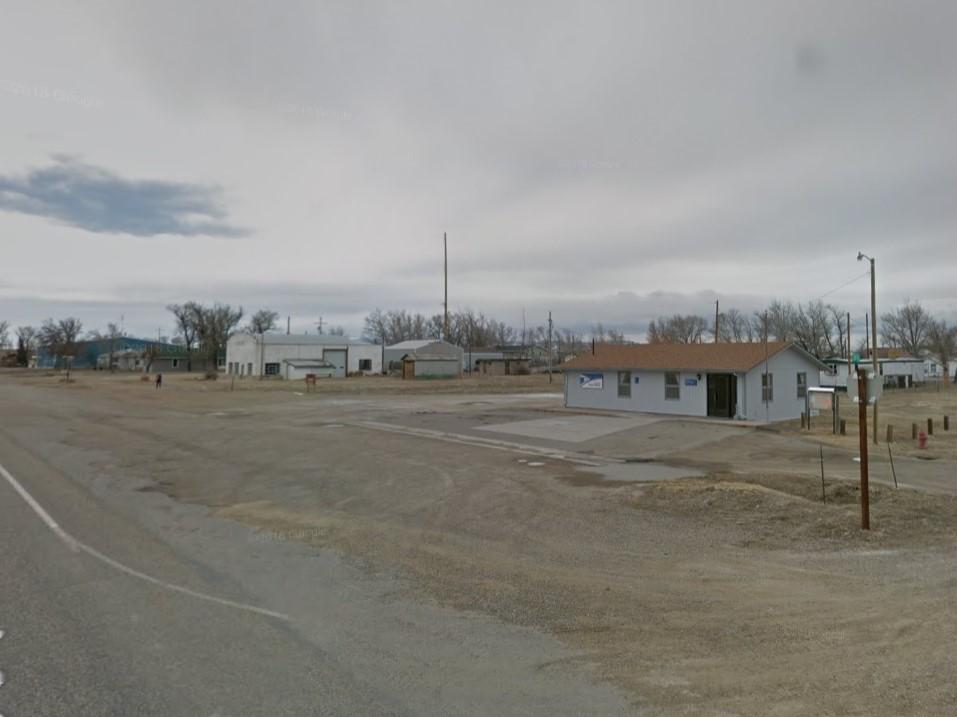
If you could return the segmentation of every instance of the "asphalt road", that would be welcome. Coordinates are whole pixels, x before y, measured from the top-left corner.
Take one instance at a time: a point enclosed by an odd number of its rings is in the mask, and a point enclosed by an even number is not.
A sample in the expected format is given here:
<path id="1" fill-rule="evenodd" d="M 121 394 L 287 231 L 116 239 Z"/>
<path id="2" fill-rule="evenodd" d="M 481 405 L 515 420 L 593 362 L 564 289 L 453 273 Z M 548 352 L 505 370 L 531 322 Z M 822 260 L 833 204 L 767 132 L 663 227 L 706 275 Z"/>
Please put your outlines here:
<path id="1" fill-rule="evenodd" d="M 332 654 L 307 643 L 283 620 L 207 601 L 130 576 L 84 552 L 74 550 L 53 533 L 4 479 L 0 484 L 0 573 L 3 577 L 0 611 L 4 636 L 0 642 L 0 667 L 6 678 L 0 693 L 0 708 L 4 715 L 126 715 L 369 714 L 403 714 L 407 711 L 345 671 Z M 2 441 L 3 465 L 33 494 L 43 494 L 43 500 L 71 516 L 67 522 L 85 521 L 92 532 L 109 539 L 110 550 L 157 578 L 211 595 L 228 595 L 231 589 L 120 517 L 98 507 L 67 482 L 59 481 L 43 463 Z"/>
<path id="2" fill-rule="evenodd" d="M 60 715 L 369 715 L 526 715 L 635 714 L 635 706 L 612 687 L 594 682 L 584 670 L 562 667 L 572 654 L 551 636 L 471 613 L 462 613 L 404 596 L 402 580 L 286 537 L 263 536 L 243 525 L 211 516 L 205 509 L 131 487 L 122 467 L 109 468 L 111 457 L 87 442 L 87 432 L 118 415 L 122 405 L 87 394 L 39 390 L 0 382 L 0 464 L 82 549 L 57 536 L 5 477 L 0 476 L 0 658 L 0 714 L 4 717 Z M 181 412 L 130 407 L 130 415 L 151 416 L 168 426 L 182 425 Z"/>

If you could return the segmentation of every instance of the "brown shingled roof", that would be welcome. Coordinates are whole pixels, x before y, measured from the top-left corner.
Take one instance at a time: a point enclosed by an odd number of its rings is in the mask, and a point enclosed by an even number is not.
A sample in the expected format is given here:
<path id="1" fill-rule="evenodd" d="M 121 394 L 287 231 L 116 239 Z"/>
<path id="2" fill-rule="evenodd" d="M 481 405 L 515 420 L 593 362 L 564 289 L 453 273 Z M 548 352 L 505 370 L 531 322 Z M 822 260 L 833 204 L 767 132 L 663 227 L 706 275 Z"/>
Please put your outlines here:
<path id="1" fill-rule="evenodd" d="M 609 370 L 647 369 L 651 370 L 708 371 L 746 371 L 763 362 L 766 356 L 772 356 L 793 345 L 789 342 L 768 342 L 767 346 L 762 342 L 751 343 L 683 344 L 660 343 L 650 344 L 596 344 L 594 356 L 589 349 L 575 358 L 561 365 L 562 370 L 598 369 Z"/>

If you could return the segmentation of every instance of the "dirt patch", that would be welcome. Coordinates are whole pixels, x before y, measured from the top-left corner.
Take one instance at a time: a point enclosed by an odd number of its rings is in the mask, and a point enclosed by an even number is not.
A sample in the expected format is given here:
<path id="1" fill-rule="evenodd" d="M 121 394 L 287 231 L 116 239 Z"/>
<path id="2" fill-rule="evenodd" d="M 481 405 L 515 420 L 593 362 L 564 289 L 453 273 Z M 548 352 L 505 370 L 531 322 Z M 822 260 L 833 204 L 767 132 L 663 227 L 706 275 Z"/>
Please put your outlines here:
<path id="1" fill-rule="evenodd" d="M 798 475 L 774 474 L 718 474 L 704 479 L 682 479 L 654 484 L 645 489 L 632 506 L 710 521 L 747 527 L 746 534 L 735 544 L 785 550 L 831 550 L 866 545 L 905 546 L 932 546 L 957 542 L 957 497 L 935 496 L 913 490 L 871 484 L 869 492 L 871 531 L 860 530 L 860 485 L 852 481 L 826 481 L 823 501 L 820 480 Z"/>

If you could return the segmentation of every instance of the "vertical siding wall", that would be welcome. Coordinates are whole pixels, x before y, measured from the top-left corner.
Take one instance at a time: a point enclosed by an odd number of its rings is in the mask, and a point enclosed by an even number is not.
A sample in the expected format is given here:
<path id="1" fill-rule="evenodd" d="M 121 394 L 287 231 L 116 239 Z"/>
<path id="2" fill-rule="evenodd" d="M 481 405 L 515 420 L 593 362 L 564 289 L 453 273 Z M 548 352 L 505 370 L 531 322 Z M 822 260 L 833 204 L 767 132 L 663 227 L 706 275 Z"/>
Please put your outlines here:
<path id="1" fill-rule="evenodd" d="M 657 371 L 631 371 L 631 398 L 618 398 L 618 371 L 569 371 L 565 374 L 566 388 L 566 403 L 567 407 L 613 410 L 638 411 L 676 415 L 707 416 L 707 389 L 706 376 L 703 372 L 699 381 L 696 373 L 679 373 L 680 400 L 665 399 L 665 373 Z M 583 389 L 579 384 L 579 377 L 584 373 L 603 373 L 603 389 Z M 685 379 L 697 379 L 697 386 L 685 386 Z"/>
<path id="2" fill-rule="evenodd" d="M 380 346 L 371 344 L 270 344 L 267 339 L 264 351 L 258 342 L 258 337 L 245 335 L 234 337 L 227 345 L 227 364 L 235 362 L 245 365 L 252 363 L 253 371 L 251 375 L 258 377 L 262 363 L 279 363 L 281 372 L 284 371 L 282 364 L 285 359 L 323 359 L 324 351 L 347 350 L 347 371 L 350 373 L 359 371 L 359 359 L 370 359 L 373 367 L 365 373 L 379 373 L 382 369 L 382 351 Z"/>
<path id="3" fill-rule="evenodd" d="M 770 358 L 768 369 L 773 376 L 773 400 L 769 402 L 767 412 L 762 397 L 762 376 L 766 368 L 763 362 L 748 372 L 746 379 L 746 393 L 746 419 L 761 422 L 766 420 L 777 421 L 798 418 L 805 409 L 805 399 L 797 397 L 797 372 L 805 372 L 807 376 L 807 384 L 808 388 L 820 386 L 820 367 L 792 348 L 781 352 Z"/>

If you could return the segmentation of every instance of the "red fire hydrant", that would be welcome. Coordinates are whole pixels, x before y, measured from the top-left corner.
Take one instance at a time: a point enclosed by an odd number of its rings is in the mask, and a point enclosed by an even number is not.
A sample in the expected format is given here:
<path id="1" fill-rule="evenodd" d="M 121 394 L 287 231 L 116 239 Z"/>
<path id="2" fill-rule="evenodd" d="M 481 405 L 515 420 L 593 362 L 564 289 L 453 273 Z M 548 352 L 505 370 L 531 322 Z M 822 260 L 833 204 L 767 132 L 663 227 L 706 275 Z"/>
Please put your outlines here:
<path id="1" fill-rule="evenodd" d="M 924 431 L 920 431 L 918 435 L 918 444 L 920 449 L 927 449 L 927 433 Z"/>

